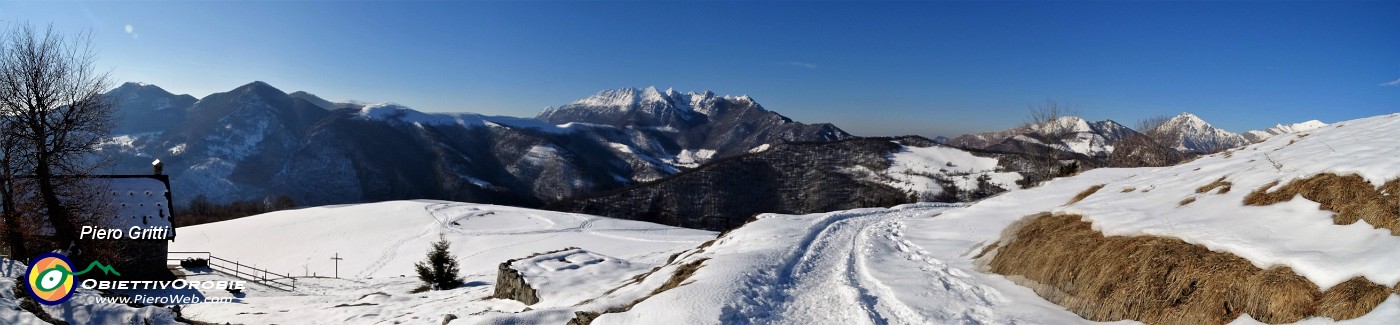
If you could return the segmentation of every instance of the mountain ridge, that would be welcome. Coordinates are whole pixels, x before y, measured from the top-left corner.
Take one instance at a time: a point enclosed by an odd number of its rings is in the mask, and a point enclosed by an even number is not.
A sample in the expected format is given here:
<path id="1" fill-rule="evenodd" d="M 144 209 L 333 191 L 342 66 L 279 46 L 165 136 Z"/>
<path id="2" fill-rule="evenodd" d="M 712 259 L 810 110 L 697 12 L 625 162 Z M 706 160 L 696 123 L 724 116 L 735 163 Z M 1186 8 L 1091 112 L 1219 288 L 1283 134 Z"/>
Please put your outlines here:
<path id="1" fill-rule="evenodd" d="M 679 113 L 674 100 L 686 96 L 715 117 L 697 112 L 686 113 L 692 121 L 673 131 L 641 120 L 613 125 L 594 120 L 555 118 L 556 123 L 543 119 L 491 116 L 469 113 L 426 113 L 398 104 L 344 105 L 328 110 L 327 101 L 307 92 L 286 93 L 266 82 L 257 81 L 191 101 L 192 97 L 152 91 L 169 102 L 181 97 L 190 104 L 155 109 L 143 101 L 115 101 L 121 111 L 177 112 L 146 129 L 118 132 L 101 151 L 115 158 L 118 172 L 143 173 L 151 158 L 164 160 L 181 204 L 201 195 L 214 202 L 260 199 L 288 192 L 300 204 L 333 204 L 409 198 L 433 198 L 530 206 L 585 193 L 661 178 L 707 161 L 790 141 L 815 141 L 850 136 L 833 125 L 807 126 L 760 107 L 747 96 L 717 96 L 710 92 L 681 94 L 669 89 L 664 109 Z M 599 94 L 628 93 L 652 96 L 625 103 L 656 103 L 661 93 L 653 87 L 643 90 L 605 90 Z M 132 89 L 159 89 L 132 83 L 106 94 L 115 99 Z M 574 102 L 589 103 L 590 96 Z"/>

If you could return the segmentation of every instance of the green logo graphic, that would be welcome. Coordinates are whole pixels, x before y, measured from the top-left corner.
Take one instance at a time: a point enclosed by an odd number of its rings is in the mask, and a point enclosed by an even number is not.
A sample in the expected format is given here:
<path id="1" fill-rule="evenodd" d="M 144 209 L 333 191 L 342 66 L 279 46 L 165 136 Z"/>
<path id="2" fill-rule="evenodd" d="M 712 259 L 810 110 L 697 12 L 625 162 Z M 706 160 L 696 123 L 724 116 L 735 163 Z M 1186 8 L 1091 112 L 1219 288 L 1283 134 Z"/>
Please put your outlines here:
<path id="1" fill-rule="evenodd" d="M 72 272 L 72 263 L 65 255 L 54 253 L 46 253 L 37 257 L 30 263 L 26 276 L 30 294 L 36 301 L 46 305 L 58 305 L 69 299 L 74 291 L 74 285 L 77 281 L 76 276 L 90 272 L 95 268 L 100 270 L 105 274 L 109 275 L 122 276 L 112 266 L 96 261 L 91 262 L 86 269 L 76 272 Z"/>

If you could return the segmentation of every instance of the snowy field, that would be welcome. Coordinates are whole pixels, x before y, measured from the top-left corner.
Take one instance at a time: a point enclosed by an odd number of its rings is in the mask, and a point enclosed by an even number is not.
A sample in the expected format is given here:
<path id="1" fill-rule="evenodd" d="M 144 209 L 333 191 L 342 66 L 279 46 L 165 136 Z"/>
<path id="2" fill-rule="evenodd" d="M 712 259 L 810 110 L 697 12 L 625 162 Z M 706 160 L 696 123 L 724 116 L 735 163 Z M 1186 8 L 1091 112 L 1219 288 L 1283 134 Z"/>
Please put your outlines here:
<path id="1" fill-rule="evenodd" d="M 470 324 L 476 318 L 521 311 L 527 306 L 515 301 L 486 299 L 493 292 L 497 266 L 506 260 L 569 247 L 579 247 L 595 253 L 627 261 L 632 266 L 619 271 L 636 273 L 665 262 L 670 255 L 714 238 L 715 232 L 684 229 L 626 220 L 497 206 L 435 201 L 396 201 L 380 203 L 323 207 L 277 212 L 213 224 L 181 228 L 179 237 L 172 244 L 171 251 L 207 251 L 221 258 L 234 260 L 279 273 L 314 274 L 323 278 L 301 278 L 295 294 L 256 287 L 236 303 L 208 303 L 188 306 L 183 315 L 194 320 L 217 322 L 304 324 L 439 323 L 445 314 L 454 314 Z M 461 289 L 408 294 L 420 284 L 413 272 L 413 264 L 424 259 L 430 245 L 441 236 L 452 243 L 451 250 L 458 259 L 467 284 Z M 335 272 L 331 257 L 337 254 L 344 259 L 339 262 L 339 279 L 325 278 Z M 636 274 L 608 274 L 612 277 L 626 278 Z M 216 296 L 228 296 L 221 291 L 205 293 Z M 617 285 L 598 283 L 593 286 Z"/>

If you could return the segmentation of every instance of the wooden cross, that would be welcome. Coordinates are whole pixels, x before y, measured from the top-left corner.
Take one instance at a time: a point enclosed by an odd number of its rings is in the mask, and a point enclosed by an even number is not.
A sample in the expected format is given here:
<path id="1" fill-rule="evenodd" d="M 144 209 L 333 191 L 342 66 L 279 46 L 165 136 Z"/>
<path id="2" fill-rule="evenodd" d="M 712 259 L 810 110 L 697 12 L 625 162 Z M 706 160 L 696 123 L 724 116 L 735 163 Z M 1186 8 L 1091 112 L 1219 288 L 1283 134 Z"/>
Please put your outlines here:
<path id="1" fill-rule="evenodd" d="M 339 278 L 338 275 L 338 265 L 339 261 L 344 259 L 338 257 L 338 253 L 333 257 L 331 259 L 335 261 L 335 278 Z"/>

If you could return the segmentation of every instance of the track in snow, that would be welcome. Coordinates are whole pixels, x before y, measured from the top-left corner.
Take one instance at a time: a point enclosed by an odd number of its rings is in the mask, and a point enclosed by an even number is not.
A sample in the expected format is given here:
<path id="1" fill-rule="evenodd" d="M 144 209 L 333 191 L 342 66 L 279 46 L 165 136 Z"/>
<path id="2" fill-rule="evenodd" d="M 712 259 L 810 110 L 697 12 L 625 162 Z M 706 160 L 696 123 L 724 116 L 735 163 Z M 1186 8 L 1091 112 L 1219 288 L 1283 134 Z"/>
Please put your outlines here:
<path id="1" fill-rule="evenodd" d="M 721 321 L 736 323 L 808 324 L 815 323 L 868 324 L 986 323 L 993 321 L 981 306 L 993 304 L 1000 300 L 994 289 L 977 284 L 963 271 L 948 267 L 902 237 L 903 219 L 914 217 L 932 217 L 949 208 L 924 206 L 892 211 L 886 210 L 869 212 L 859 211 L 826 215 L 814 222 L 808 233 L 774 270 L 759 270 L 747 279 L 746 300 L 726 307 Z M 962 299 L 973 303 L 951 308 L 939 306 L 942 298 Z"/>

